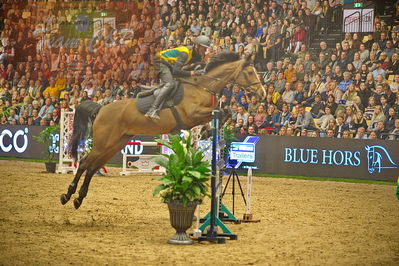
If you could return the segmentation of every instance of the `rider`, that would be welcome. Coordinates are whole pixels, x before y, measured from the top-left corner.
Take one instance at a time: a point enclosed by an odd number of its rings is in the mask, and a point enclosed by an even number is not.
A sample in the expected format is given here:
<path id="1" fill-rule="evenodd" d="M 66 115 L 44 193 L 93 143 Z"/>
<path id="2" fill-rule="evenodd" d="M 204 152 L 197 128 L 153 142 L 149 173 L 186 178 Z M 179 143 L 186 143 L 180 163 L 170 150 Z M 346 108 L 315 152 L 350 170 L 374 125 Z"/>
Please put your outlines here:
<path id="1" fill-rule="evenodd" d="M 156 55 L 161 59 L 160 68 L 160 74 L 161 84 L 165 84 L 159 89 L 158 95 L 153 94 L 157 97 L 148 111 L 145 116 L 155 119 L 159 119 L 159 112 L 162 106 L 166 96 L 170 94 L 173 90 L 175 85 L 173 75 L 180 77 L 189 77 L 195 75 L 200 75 L 201 71 L 187 71 L 181 68 L 187 64 L 200 63 L 202 62 L 207 48 L 210 47 L 210 38 L 204 35 L 199 35 L 194 42 L 194 46 L 182 46 L 161 51 Z"/>

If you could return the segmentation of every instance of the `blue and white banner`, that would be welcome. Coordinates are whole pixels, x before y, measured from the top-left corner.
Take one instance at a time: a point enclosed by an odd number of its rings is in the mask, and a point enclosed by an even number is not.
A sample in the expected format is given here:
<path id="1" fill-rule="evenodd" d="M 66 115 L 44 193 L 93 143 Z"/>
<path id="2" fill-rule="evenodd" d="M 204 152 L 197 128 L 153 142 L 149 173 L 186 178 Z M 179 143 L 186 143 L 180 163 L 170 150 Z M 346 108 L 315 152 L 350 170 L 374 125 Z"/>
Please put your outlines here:
<path id="1" fill-rule="evenodd" d="M 266 136 L 261 138 L 257 151 L 257 158 L 263 160 L 257 163 L 260 167 L 258 172 L 266 173 L 323 177 L 337 177 L 359 179 L 394 181 L 399 177 L 399 141 L 379 140 L 330 139 L 326 138 L 290 137 Z"/>

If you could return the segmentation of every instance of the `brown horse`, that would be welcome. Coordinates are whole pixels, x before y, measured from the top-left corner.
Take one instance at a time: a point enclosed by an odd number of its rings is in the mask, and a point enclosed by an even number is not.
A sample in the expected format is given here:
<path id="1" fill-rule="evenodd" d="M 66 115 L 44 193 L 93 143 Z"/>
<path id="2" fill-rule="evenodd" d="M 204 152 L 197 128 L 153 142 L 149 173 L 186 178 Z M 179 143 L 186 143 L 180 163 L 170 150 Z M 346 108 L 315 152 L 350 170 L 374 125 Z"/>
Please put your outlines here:
<path id="1" fill-rule="evenodd" d="M 84 182 L 79 191 L 79 197 L 74 200 L 75 209 L 79 208 L 87 194 L 90 181 L 96 171 L 122 149 L 134 135 L 153 135 L 169 133 L 176 128 L 177 123 L 170 109 L 161 110 L 159 120 L 153 120 L 144 116 L 137 108 L 135 99 L 129 99 L 114 102 L 103 107 L 96 103 L 87 100 L 77 107 L 74 118 L 74 127 L 72 139 L 70 144 L 72 156 L 77 159 L 77 150 L 80 142 L 86 138 L 89 122 L 93 122 L 93 144 L 91 152 L 80 160 L 79 166 L 75 176 L 68 189 L 67 194 L 62 194 L 60 199 L 62 204 L 66 204 L 75 192 L 81 175 L 86 171 Z M 261 97 L 265 97 L 265 92 L 254 66 L 250 64 L 248 58 L 242 59 L 236 53 L 221 53 L 212 57 L 205 70 L 205 75 L 192 77 L 182 81 L 184 89 L 184 96 L 181 102 L 177 105 L 176 109 L 187 129 L 188 128 L 207 123 L 212 120 L 212 111 L 214 107 L 215 95 L 219 95 L 227 83 L 233 83 L 257 93 Z"/>

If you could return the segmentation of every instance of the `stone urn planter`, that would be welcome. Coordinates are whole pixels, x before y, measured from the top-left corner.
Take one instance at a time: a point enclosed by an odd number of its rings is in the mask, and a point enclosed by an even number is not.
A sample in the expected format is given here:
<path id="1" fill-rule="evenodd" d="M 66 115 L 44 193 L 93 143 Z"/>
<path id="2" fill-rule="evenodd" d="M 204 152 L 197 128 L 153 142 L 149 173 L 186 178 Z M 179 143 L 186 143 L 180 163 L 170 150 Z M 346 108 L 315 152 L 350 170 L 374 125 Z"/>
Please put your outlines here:
<path id="1" fill-rule="evenodd" d="M 176 230 L 176 234 L 168 240 L 168 243 L 171 244 L 188 245 L 193 243 L 192 239 L 186 234 L 186 230 L 190 228 L 192 224 L 193 219 L 195 210 L 198 204 L 198 201 L 191 201 L 185 206 L 180 202 L 174 201 L 176 202 L 167 202 L 168 208 L 169 210 L 171 226 Z"/>
<path id="2" fill-rule="evenodd" d="M 56 169 L 56 163 L 54 162 L 45 162 L 46 171 L 49 173 L 55 173 Z"/>

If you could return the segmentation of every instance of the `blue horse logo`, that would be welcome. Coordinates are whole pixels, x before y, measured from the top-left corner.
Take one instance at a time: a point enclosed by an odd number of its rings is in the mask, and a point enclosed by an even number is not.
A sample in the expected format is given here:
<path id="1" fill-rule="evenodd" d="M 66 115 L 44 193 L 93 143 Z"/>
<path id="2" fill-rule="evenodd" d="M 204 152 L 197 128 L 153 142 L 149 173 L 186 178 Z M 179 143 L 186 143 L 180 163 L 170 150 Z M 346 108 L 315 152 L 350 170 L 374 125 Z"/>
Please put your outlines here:
<path id="1" fill-rule="evenodd" d="M 373 145 L 375 146 L 366 146 L 365 148 L 367 151 L 368 169 L 369 173 L 374 173 L 377 169 L 378 173 L 380 173 L 382 168 L 383 169 L 394 168 L 398 168 L 398 166 L 392 159 L 390 155 L 387 150 L 383 147 L 378 145 Z M 385 160 L 388 165 L 383 165 L 383 160 Z"/>

